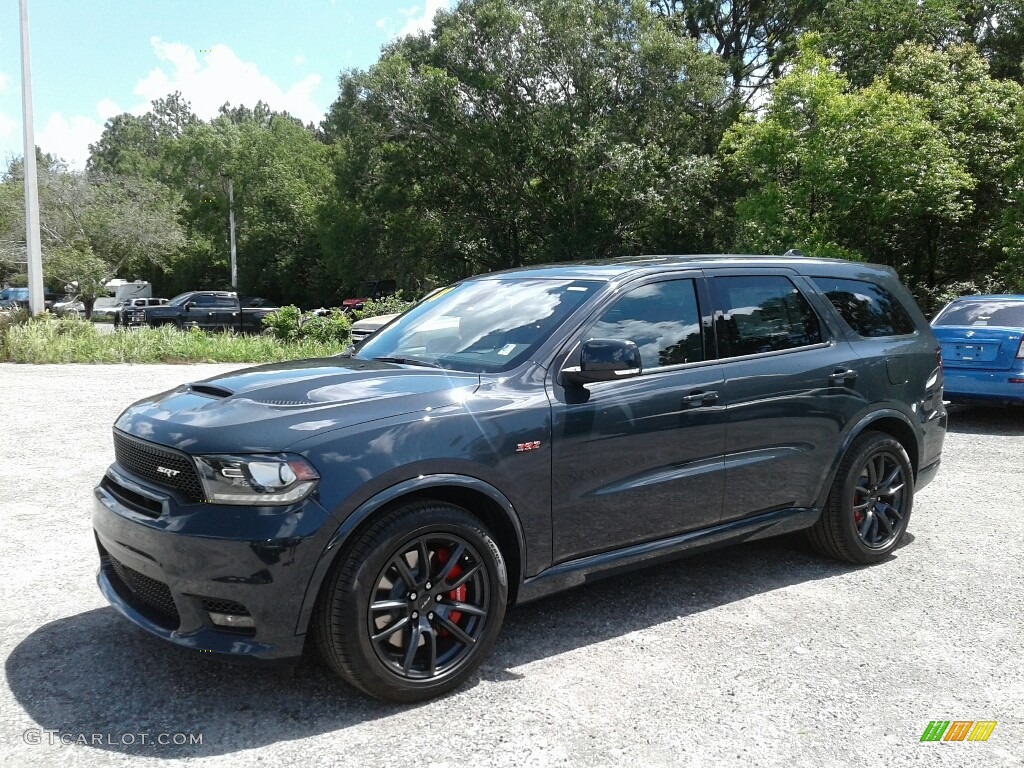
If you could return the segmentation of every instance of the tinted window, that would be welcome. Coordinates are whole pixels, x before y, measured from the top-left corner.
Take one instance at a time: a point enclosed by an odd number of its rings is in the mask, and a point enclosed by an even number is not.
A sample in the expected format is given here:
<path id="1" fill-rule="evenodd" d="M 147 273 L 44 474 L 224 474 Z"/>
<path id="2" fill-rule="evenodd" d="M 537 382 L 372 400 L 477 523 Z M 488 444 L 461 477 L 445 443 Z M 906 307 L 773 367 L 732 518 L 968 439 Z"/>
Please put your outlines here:
<path id="1" fill-rule="evenodd" d="M 589 332 L 588 338 L 631 340 L 640 348 L 643 369 L 702 361 L 704 357 L 700 318 L 693 280 L 672 280 L 649 284 L 632 290 L 615 302 L 601 317 Z"/>
<path id="2" fill-rule="evenodd" d="M 213 306 L 217 308 L 234 308 L 236 305 L 236 300 L 231 297 L 217 296 L 219 297 L 214 297 L 214 302 Z"/>
<path id="3" fill-rule="evenodd" d="M 209 295 L 196 295 L 190 300 L 196 307 L 208 308 L 214 306 L 214 297 Z"/>
<path id="4" fill-rule="evenodd" d="M 719 277 L 711 280 L 716 309 L 716 326 L 721 357 L 732 357 L 789 349 L 822 342 L 819 320 L 806 300 L 791 281 L 781 276 L 745 276 L 741 277 Z"/>
<path id="5" fill-rule="evenodd" d="M 882 287 L 871 282 L 827 277 L 817 277 L 811 279 L 825 294 L 850 327 L 862 337 L 879 337 L 911 334 L 915 329 L 913 321 L 898 300 Z"/>
<path id="6" fill-rule="evenodd" d="M 944 309 L 935 320 L 933 324 L 937 326 L 950 325 L 986 326 L 1024 328 L 1024 301 L 1003 299 L 1001 300 L 958 300 L 953 302 Z"/>

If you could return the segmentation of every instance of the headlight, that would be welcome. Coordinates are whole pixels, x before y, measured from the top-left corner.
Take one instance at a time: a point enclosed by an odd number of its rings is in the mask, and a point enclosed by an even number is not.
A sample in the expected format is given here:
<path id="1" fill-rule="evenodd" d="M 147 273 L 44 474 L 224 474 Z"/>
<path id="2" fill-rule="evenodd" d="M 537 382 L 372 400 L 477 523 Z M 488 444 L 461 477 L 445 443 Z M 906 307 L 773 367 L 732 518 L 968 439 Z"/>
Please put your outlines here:
<path id="1" fill-rule="evenodd" d="M 266 505 L 285 505 L 300 501 L 308 496 L 316 486 L 319 476 L 315 469 L 303 458 L 290 454 L 268 455 L 226 455 L 194 457 L 208 502 L 257 506 Z"/>

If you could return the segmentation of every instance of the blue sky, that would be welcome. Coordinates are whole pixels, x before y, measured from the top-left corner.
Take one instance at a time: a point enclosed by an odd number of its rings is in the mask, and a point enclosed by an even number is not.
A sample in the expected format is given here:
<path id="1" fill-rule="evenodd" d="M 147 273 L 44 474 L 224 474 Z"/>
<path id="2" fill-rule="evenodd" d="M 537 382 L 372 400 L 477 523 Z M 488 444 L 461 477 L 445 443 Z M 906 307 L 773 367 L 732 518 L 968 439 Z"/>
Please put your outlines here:
<path id="1" fill-rule="evenodd" d="M 382 46 L 397 35 L 431 27 L 436 10 L 455 4 L 448 0 L 205 0 L 28 0 L 36 144 L 81 168 L 88 154 L 87 145 L 99 137 L 105 120 L 122 112 L 145 113 L 151 100 L 179 89 L 201 117 L 210 118 L 224 101 L 251 106 L 261 98 L 276 109 L 285 109 L 306 121 L 319 121 L 337 93 L 337 77 L 343 69 L 368 67 L 376 61 Z M 21 78 L 18 1 L 0 3 L 0 162 L 22 154 Z"/>

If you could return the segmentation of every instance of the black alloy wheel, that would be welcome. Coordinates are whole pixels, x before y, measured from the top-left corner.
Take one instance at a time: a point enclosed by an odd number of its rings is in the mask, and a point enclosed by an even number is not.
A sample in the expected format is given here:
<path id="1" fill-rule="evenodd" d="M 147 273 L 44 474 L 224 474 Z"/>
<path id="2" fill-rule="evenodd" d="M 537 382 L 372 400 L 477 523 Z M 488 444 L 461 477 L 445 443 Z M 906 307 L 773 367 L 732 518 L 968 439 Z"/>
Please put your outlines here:
<path id="1" fill-rule="evenodd" d="M 883 450 L 873 455 L 865 462 L 856 486 L 852 506 L 852 512 L 858 535 L 867 547 L 874 549 L 886 548 L 901 532 L 903 519 L 907 511 L 907 479 L 898 456 L 891 451 Z"/>
<path id="2" fill-rule="evenodd" d="M 501 626 L 508 599 L 508 581 L 503 556 L 492 535 L 478 518 L 456 505 L 428 500 L 408 503 L 386 512 L 342 550 L 324 584 L 316 610 L 314 633 L 322 656 L 337 673 L 360 690 L 377 697 L 400 702 L 420 701 L 446 693 L 466 681 L 490 652 Z"/>
<path id="3" fill-rule="evenodd" d="M 432 679 L 450 674 L 469 658 L 481 635 L 490 606 L 490 591 L 482 558 L 472 545 L 462 537 L 452 533 L 420 535 L 400 546 L 379 575 L 367 611 L 368 631 L 379 659 L 397 675 L 410 679 Z"/>
<path id="4" fill-rule="evenodd" d="M 809 540 L 818 551 L 833 558 L 856 564 L 869 564 L 883 561 L 897 547 L 907 530 L 912 509 L 914 490 L 914 474 L 907 452 L 897 439 L 885 433 L 867 431 L 859 436 L 849 448 L 840 463 L 824 509 L 818 521 L 808 532 Z"/>

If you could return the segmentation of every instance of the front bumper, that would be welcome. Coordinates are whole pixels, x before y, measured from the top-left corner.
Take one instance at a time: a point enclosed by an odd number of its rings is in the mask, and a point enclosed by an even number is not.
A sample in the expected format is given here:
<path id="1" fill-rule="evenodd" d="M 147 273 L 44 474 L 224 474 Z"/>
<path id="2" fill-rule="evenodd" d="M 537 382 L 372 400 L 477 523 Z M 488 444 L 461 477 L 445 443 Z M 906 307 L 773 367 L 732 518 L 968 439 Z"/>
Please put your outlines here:
<path id="1" fill-rule="evenodd" d="M 313 499 L 288 507 L 250 507 L 184 503 L 172 492 L 156 491 L 114 466 L 94 492 L 93 526 L 101 561 L 97 579 L 101 591 L 115 609 L 141 628 L 178 645 L 219 654 L 274 659 L 295 658 L 303 653 L 306 627 L 300 622 L 311 578 L 316 565 L 336 529 L 334 518 Z M 254 627 L 224 627 L 215 625 L 211 614 L 248 616 Z"/>

